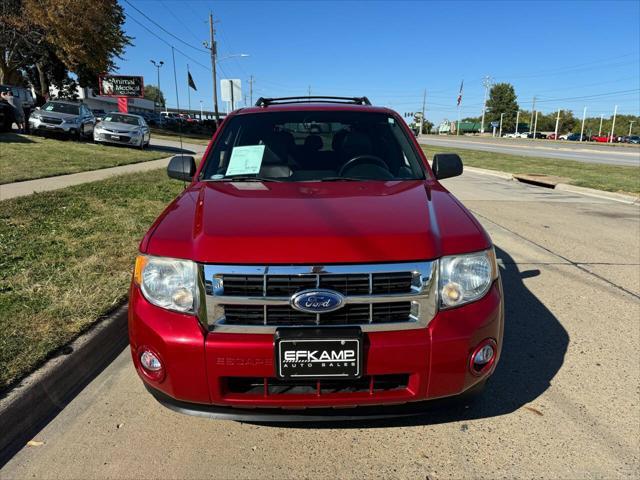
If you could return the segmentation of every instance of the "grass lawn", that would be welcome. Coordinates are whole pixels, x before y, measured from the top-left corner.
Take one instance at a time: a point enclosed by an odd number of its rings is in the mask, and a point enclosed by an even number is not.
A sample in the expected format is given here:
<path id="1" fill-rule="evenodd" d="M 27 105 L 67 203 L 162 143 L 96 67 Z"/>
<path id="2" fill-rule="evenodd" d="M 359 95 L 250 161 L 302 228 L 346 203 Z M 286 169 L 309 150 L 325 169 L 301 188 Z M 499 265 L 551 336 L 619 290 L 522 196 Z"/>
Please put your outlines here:
<path id="1" fill-rule="evenodd" d="M 149 150 L 143 151 L 137 149 L 118 146 L 97 145 L 92 143 L 53 139 L 34 136 L 9 133 L 0 133 L 0 184 L 99 169 L 147 161 L 168 156 L 166 152 Z"/>
<path id="2" fill-rule="evenodd" d="M 212 137 L 211 135 L 207 135 L 187 133 L 182 133 L 183 143 L 189 143 L 203 145 L 208 145 L 208 144 Z M 151 134 L 152 139 L 161 139 L 175 141 L 179 141 L 179 136 L 177 132 L 170 131 L 166 130 L 157 129 L 153 128 Z"/>
<path id="3" fill-rule="evenodd" d="M 122 302 L 126 296 L 138 243 L 157 215 L 183 188 L 182 183 L 169 180 L 164 169 L 115 177 L 106 180 L 0 202 L 0 392 L 42 363 L 51 354 L 85 330 L 101 316 Z"/>
<path id="4" fill-rule="evenodd" d="M 463 161 L 464 165 L 519 174 L 545 174 L 568 178 L 568 183 L 579 186 L 614 192 L 630 193 L 640 196 L 640 168 L 629 166 L 620 166 L 604 164 L 594 164 L 567 160 L 536 157 L 527 157 L 459 148 L 429 146 L 421 145 L 429 160 L 435 152 L 454 152 L 459 153 Z"/>

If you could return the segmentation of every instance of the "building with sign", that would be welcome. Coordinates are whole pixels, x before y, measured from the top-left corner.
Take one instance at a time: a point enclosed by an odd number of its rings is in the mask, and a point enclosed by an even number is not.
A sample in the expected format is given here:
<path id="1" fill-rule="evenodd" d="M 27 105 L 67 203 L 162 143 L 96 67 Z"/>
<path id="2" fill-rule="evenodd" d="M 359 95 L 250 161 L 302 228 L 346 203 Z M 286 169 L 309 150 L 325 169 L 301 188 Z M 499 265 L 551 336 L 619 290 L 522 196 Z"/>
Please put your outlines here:
<path id="1" fill-rule="evenodd" d="M 118 111 L 118 98 L 114 96 L 102 96 L 95 92 L 91 88 L 85 87 L 78 87 L 76 91 L 77 99 L 88 106 L 92 110 L 104 110 L 105 112 Z M 132 113 L 154 112 L 154 101 L 142 98 L 128 98 L 128 111 Z M 50 90 L 52 97 L 58 96 L 58 90 L 51 86 Z"/>

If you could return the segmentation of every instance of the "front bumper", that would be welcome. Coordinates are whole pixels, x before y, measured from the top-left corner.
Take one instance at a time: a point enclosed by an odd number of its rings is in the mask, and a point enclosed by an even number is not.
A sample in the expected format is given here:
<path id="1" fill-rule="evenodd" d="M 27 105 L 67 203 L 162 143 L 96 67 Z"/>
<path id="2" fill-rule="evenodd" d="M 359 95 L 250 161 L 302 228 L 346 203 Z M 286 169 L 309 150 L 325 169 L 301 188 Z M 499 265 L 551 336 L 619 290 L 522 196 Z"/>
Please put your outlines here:
<path id="1" fill-rule="evenodd" d="M 364 374 L 374 386 L 376 378 L 402 375 L 407 377 L 407 383 L 391 390 L 368 388 L 345 392 L 326 392 L 319 386 L 316 391 L 303 393 L 271 392 L 267 387 L 271 380 L 275 380 L 274 335 L 206 332 L 195 317 L 161 309 L 146 301 L 135 284 L 131 286 L 129 312 L 129 330 L 131 351 L 136 370 L 146 385 L 162 403 L 179 411 L 210 416 L 226 412 L 225 417 L 229 417 L 228 407 L 236 408 L 235 415 L 245 415 L 248 409 L 265 408 L 294 410 L 304 418 L 324 416 L 322 409 L 406 404 L 460 395 L 482 382 L 492 373 L 499 358 L 502 343 L 504 315 L 501 284 L 498 279 L 483 299 L 459 308 L 438 312 L 426 328 L 412 330 L 373 332 L 365 333 Z M 478 344 L 489 338 L 497 342 L 496 360 L 491 369 L 481 376 L 473 375 L 469 369 L 470 355 Z M 148 376 L 140 365 L 139 354 L 145 348 L 150 349 L 160 358 L 165 368 L 164 374 L 160 379 Z M 231 388 L 236 379 L 250 378 L 264 379 L 264 391 L 244 391 Z M 390 412 L 374 413 L 366 418 L 403 415 L 393 407 Z M 344 418 L 363 418 L 350 412 Z M 305 408 L 314 409 L 305 414 L 298 411 Z M 255 417 L 263 414 L 254 409 Z"/>
<path id="2" fill-rule="evenodd" d="M 47 131 L 57 133 L 72 134 L 79 131 L 80 125 L 75 123 L 63 122 L 59 124 L 54 124 L 45 122 L 40 119 L 29 118 L 29 125 L 32 130 Z"/>
<path id="3" fill-rule="evenodd" d="M 114 133 L 106 132 L 98 130 L 94 130 L 93 138 L 94 142 L 101 143 L 105 143 L 127 145 L 139 145 L 141 136 L 139 135 L 134 136 L 128 133 Z"/>

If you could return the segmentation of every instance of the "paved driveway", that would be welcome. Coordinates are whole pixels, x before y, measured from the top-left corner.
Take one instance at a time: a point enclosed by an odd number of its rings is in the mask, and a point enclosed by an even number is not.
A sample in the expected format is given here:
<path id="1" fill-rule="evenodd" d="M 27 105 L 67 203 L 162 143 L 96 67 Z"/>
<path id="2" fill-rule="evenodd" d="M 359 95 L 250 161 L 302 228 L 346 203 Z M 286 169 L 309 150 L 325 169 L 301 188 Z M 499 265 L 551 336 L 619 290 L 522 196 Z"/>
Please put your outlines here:
<path id="1" fill-rule="evenodd" d="M 503 358 L 481 401 L 470 408 L 437 412 L 409 420 L 330 425 L 268 426 L 188 417 L 164 409 L 146 393 L 131 366 L 126 350 L 35 437 L 45 445 L 24 448 L 0 472 L 1 479 L 20 478 L 375 478 L 398 477 L 430 479 L 451 478 L 639 478 L 640 470 L 640 207 L 560 193 L 467 172 L 463 177 L 446 181 L 446 185 L 469 206 L 492 235 L 500 258 L 506 298 L 506 325 Z"/>

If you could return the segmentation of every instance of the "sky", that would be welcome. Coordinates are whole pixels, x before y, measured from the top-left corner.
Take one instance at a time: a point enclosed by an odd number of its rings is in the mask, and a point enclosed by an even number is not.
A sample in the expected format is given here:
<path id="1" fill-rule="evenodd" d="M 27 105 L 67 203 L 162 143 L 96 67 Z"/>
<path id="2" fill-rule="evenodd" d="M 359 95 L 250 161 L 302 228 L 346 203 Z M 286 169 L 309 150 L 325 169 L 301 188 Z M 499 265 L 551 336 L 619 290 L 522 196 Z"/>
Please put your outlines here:
<path id="1" fill-rule="evenodd" d="M 640 1 L 441 1 L 408 2 L 392 1 L 292 1 L 119 0 L 127 16 L 125 31 L 134 41 L 117 64 L 119 74 L 144 75 L 146 84 L 156 84 L 157 71 L 149 60 L 164 61 L 159 80 L 169 106 L 177 105 L 170 44 L 174 46 L 180 105 L 184 108 L 188 104 L 187 64 L 198 90 L 190 92 L 191 109 L 212 110 L 212 80 L 209 52 L 201 43 L 209 38 L 208 14 L 213 12 L 218 46 L 218 78 L 240 78 L 249 105 L 249 76 L 254 76 L 253 102 L 260 96 L 314 95 L 368 96 L 373 104 L 391 107 L 402 114 L 421 110 L 426 89 L 426 118 L 433 122 L 457 119 L 456 100 L 464 80 L 461 116 L 478 116 L 482 112 L 485 76 L 492 82 L 513 83 L 521 109 L 531 109 L 534 95 L 537 109 L 545 113 L 559 109 L 572 110 L 579 118 L 587 106 L 587 116 L 612 116 L 615 104 L 619 113 L 640 115 Z M 225 103 L 220 101 L 220 111 L 225 111 Z"/>

